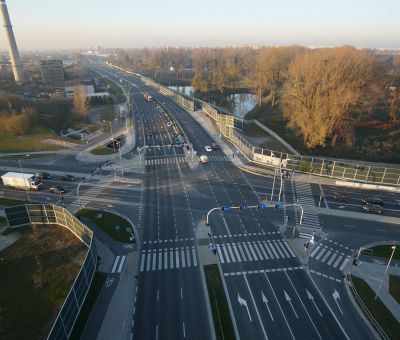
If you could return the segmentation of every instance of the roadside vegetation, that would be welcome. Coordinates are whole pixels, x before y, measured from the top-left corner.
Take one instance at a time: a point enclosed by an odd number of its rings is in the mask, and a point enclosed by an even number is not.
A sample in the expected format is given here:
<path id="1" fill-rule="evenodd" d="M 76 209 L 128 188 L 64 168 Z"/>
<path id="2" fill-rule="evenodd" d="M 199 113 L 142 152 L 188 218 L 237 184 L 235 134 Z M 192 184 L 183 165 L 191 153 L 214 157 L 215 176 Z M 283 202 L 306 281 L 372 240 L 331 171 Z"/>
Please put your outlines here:
<path id="1" fill-rule="evenodd" d="M 0 206 L 13 206 L 22 205 L 27 203 L 27 201 L 19 200 L 16 199 L 0 198 Z"/>
<path id="2" fill-rule="evenodd" d="M 394 340 L 398 338 L 398 334 L 400 334 L 400 324 L 392 314 L 386 307 L 378 297 L 375 301 L 375 293 L 364 280 L 359 278 L 355 276 L 352 276 L 352 281 L 358 294 L 363 302 L 365 306 L 371 314 L 373 318 L 377 321 L 380 326 L 385 332 L 389 338 Z"/>
<path id="3" fill-rule="evenodd" d="M 79 218 L 86 218 L 89 220 L 115 240 L 119 242 L 126 243 L 130 243 L 135 242 L 130 239 L 133 233 L 133 228 L 128 221 L 118 215 L 112 213 L 107 211 L 99 210 L 83 209 L 74 214 Z M 131 232 L 127 231 L 128 227 Z"/>
<path id="4" fill-rule="evenodd" d="M 390 293 L 396 301 L 400 304 L 400 277 L 398 276 L 393 275 L 389 275 L 389 291 Z"/>
<path id="5" fill-rule="evenodd" d="M 183 69 L 195 69 L 192 85 L 196 92 L 196 96 L 205 97 L 209 94 L 219 93 L 224 95 L 234 90 L 238 93 L 245 89 L 255 94 L 258 98 L 258 107 L 248 114 L 247 118 L 255 118 L 277 133 L 301 153 L 325 156 L 360 159 L 396 163 L 400 158 L 400 56 L 380 54 L 375 51 L 365 49 L 361 50 L 349 46 L 311 49 L 299 46 L 288 46 L 284 47 L 267 47 L 256 49 L 245 47 L 177 49 L 171 48 L 149 50 L 145 49 L 126 52 L 122 50 L 112 57 L 112 63 L 128 68 L 138 73 L 149 73 L 155 80 L 160 72 L 166 72 L 171 64 L 178 65 Z"/>
<path id="6" fill-rule="evenodd" d="M 212 313 L 214 325 L 215 330 L 217 339 L 223 340 L 235 339 L 235 335 L 228 305 L 219 271 L 218 266 L 214 264 L 215 265 L 208 265 L 204 266 L 204 270 L 208 292 Z"/>
<path id="7" fill-rule="evenodd" d="M 17 229 L 21 236 L 16 242 L 0 252 L 1 259 L 0 264 L 1 281 L 0 300 L 0 322 L 1 338 L 10 340 L 29 339 L 45 339 L 81 267 L 87 248 L 71 232 L 64 228 L 52 225 L 42 225 L 44 226 L 26 227 Z"/>
<path id="8" fill-rule="evenodd" d="M 370 248 L 365 251 L 365 253 L 374 257 L 379 257 L 388 259 L 391 255 L 393 250 L 391 245 L 379 245 Z M 398 244 L 392 258 L 395 260 L 400 260 L 400 247 Z M 372 250 L 372 253 L 369 252 Z"/>
<path id="9" fill-rule="evenodd" d="M 118 152 L 118 148 L 115 149 L 115 152 L 113 148 L 111 148 L 104 146 L 98 146 L 89 152 L 95 155 L 108 155 L 113 154 Z"/>

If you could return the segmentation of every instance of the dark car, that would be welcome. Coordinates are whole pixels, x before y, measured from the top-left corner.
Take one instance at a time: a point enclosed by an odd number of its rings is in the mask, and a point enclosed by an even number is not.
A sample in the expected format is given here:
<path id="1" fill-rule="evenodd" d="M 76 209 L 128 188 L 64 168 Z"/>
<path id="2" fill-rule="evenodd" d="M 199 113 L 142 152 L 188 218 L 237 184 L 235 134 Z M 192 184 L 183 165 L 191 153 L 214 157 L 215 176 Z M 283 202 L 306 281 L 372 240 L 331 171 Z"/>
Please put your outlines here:
<path id="1" fill-rule="evenodd" d="M 61 186 L 53 186 L 51 187 L 50 187 L 49 191 L 56 194 L 62 194 L 67 192 L 67 189 L 65 187 Z"/>
<path id="2" fill-rule="evenodd" d="M 213 150 L 219 150 L 220 148 L 220 146 L 218 144 L 214 143 L 212 143 L 211 146 Z"/>
<path id="3" fill-rule="evenodd" d="M 54 176 L 53 175 L 47 172 L 38 172 L 35 174 L 35 178 L 36 177 L 40 179 L 50 179 Z"/>
<path id="4" fill-rule="evenodd" d="M 366 199 L 362 199 L 362 203 L 363 205 L 370 204 L 374 204 L 382 206 L 384 205 L 383 199 L 382 201 L 380 198 L 376 197 L 370 197 Z"/>
<path id="5" fill-rule="evenodd" d="M 349 200 L 348 196 L 344 194 L 340 193 L 335 193 L 332 195 L 332 199 L 338 202 L 348 202 Z"/>
<path id="6" fill-rule="evenodd" d="M 368 204 L 364 204 L 362 207 L 364 211 L 370 213 L 381 214 L 383 213 L 383 209 L 381 205 L 377 204 L 366 203 Z"/>
<path id="7" fill-rule="evenodd" d="M 75 176 L 67 174 L 61 176 L 61 180 L 66 181 L 73 181 L 77 178 Z"/>

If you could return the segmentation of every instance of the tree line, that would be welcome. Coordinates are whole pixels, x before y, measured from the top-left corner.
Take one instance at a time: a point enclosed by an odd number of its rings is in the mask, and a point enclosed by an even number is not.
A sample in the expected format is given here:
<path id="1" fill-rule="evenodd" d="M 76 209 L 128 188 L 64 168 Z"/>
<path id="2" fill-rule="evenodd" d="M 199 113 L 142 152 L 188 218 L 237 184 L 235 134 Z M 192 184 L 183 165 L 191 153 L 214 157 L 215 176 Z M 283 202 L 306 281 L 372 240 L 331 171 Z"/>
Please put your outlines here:
<path id="1" fill-rule="evenodd" d="M 228 89 L 245 87 L 258 96 L 259 105 L 265 104 L 271 107 L 278 107 L 288 121 L 288 125 L 301 137 L 306 148 L 329 145 L 334 146 L 340 140 L 350 147 L 356 139 L 354 129 L 357 122 L 370 119 L 375 112 L 392 124 L 398 124 L 400 116 L 400 55 L 382 55 L 367 49 L 360 50 L 350 46 L 312 49 L 299 46 L 286 46 L 284 47 L 265 47 L 261 48 L 243 47 L 178 49 L 142 49 L 128 52 L 121 50 L 116 62 L 123 62 L 139 73 L 141 68 L 163 69 L 175 64 L 181 67 L 194 67 L 195 73 L 192 84 L 196 91 L 205 92 L 216 91 L 222 93 Z"/>

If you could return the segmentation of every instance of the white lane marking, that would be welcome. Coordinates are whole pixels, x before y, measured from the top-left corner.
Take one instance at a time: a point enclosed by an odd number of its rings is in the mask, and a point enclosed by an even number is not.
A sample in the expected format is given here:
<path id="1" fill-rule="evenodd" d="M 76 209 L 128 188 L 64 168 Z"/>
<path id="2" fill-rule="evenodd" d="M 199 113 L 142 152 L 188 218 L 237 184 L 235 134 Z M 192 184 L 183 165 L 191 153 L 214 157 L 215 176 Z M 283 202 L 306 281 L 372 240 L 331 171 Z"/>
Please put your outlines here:
<path id="1" fill-rule="evenodd" d="M 250 243 L 249 241 L 247 244 L 250 250 L 252 255 L 253 255 L 253 258 L 257 261 L 258 259 L 251 244 Z"/>
<path id="2" fill-rule="evenodd" d="M 280 258 L 279 257 L 273 246 L 273 244 L 269 241 L 268 240 L 268 245 L 272 251 L 276 259 Z"/>
<path id="3" fill-rule="evenodd" d="M 249 260 L 250 261 L 252 261 L 253 260 L 248 249 L 247 245 L 244 243 L 243 242 L 243 247 L 245 250 L 247 256 Z"/>
<path id="4" fill-rule="evenodd" d="M 172 269 L 174 268 L 173 255 L 174 251 L 173 253 L 173 248 L 170 248 L 170 268 Z"/>
<path id="5" fill-rule="evenodd" d="M 269 248 L 268 244 L 264 241 L 262 242 L 269 255 L 270 258 L 273 259 L 274 259 L 274 255 L 273 257 L 271 250 Z"/>
<path id="6" fill-rule="evenodd" d="M 268 337 L 267 335 L 262 321 L 256 304 L 250 287 L 247 279 L 246 275 L 243 275 L 251 297 L 255 310 L 263 332 L 265 339 L 268 339 Z"/>
<path id="7" fill-rule="evenodd" d="M 326 252 L 327 248 L 323 248 L 316 257 L 316 260 L 319 260 L 325 252 Z"/>
<path id="8" fill-rule="evenodd" d="M 271 245 L 275 245 L 274 246 L 278 252 L 280 256 L 280 258 L 285 258 L 285 257 L 280 248 L 278 242 L 273 242 L 275 243 L 271 243 Z"/>
<path id="9" fill-rule="evenodd" d="M 164 249 L 164 269 L 168 269 L 168 249 Z"/>
<path id="10" fill-rule="evenodd" d="M 281 242 L 283 243 L 283 244 L 289 252 L 290 253 L 292 257 L 296 257 L 289 245 L 288 245 L 286 241 Z"/>
<path id="11" fill-rule="evenodd" d="M 290 258 L 290 256 L 286 249 L 285 248 L 282 242 L 280 241 L 278 241 L 277 244 L 279 245 L 283 252 L 286 258 Z"/>
<path id="12" fill-rule="evenodd" d="M 157 289 L 157 303 L 159 300 L 159 289 Z"/>
<path id="13" fill-rule="evenodd" d="M 221 244 L 222 249 L 225 255 L 225 257 L 228 263 L 229 263 L 231 262 L 224 244 Z"/>
<path id="14" fill-rule="evenodd" d="M 333 266 L 334 268 L 338 268 L 337 267 L 339 263 L 343 257 L 343 255 L 340 255 L 335 262 Z"/>
<path id="15" fill-rule="evenodd" d="M 317 245 L 317 247 L 313 249 L 313 250 L 310 255 L 310 257 L 314 257 L 317 252 L 318 252 L 321 247 L 321 245 Z"/>
<path id="16" fill-rule="evenodd" d="M 124 264 L 126 257 L 127 256 L 123 256 L 121 259 L 120 264 L 118 268 L 118 273 L 120 273 Z"/>
<path id="17" fill-rule="evenodd" d="M 339 269 L 341 271 L 342 271 L 348 262 L 349 261 L 349 257 L 346 257 L 346 258 L 343 262 Z"/>
<path id="18" fill-rule="evenodd" d="M 151 252 L 152 251 L 148 250 L 147 257 L 147 269 L 145 270 L 150 271 L 151 261 Z"/>
<path id="19" fill-rule="evenodd" d="M 233 252 L 231 248 L 230 244 L 227 244 L 227 248 L 232 259 L 232 262 L 236 262 L 236 260 L 233 254 Z"/>
<path id="20" fill-rule="evenodd" d="M 120 257 L 121 256 L 117 256 L 115 260 L 112 268 L 111 273 L 115 273 L 115 271 L 117 267 Z"/>
<path id="21" fill-rule="evenodd" d="M 143 272 L 144 268 L 145 259 L 145 255 L 144 251 L 141 255 L 141 262 L 140 271 Z"/>
<path id="22" fill-rule="evenodd" d="M 217 249 L 221 263 L 224 263 L 225 262 L 223 256 L 222 257 L 222 252 L 220 248 L 220 246 L 221 245 L 217 244 Z"/>
<path id="23" fill-rule="evenodd" d="M 179 268 L 179 252 L 178 248 L 175 248 L 175 254 L 176 268 Z"/>
<path id="24" fill-rule="evenodd" d="M 264 302 L 266 306 L 272 321 L 274 321 L 274 319 L 272 315 L 271 311 L 268 304 L 268 300 L 262 291 L 261 292 L 263 304 Z"/>
<path id="25" fill-rule="evenodd" d="M 192 247 L 193 262 L 193 264 L 196 268 L 197 265 L 197 261 L 196 254 L 194 247 Z"/>
<path id="26" fill-rule="evenodd" d="M 181 248 L 181 255 L 182 259 L 181 257 L 182 268 L 186 267 L 185 254 L 184 248 Z"/>
<path id="27" fill-rule="evenodd" d="M 269 258 L 264 249 L 264 247 L 263 247 L 261 242 L 259 241 L 258 240 L 258 245 L 262 252 L 264 256 L 264 258 L 268 260 Z"/>
<path id="28" fill-rule="evenodd" d="M 339 253 L 333 253 L 331 257 L 327 263 L 329 265 L 331 265 L 334 260 L 338 254 Z"/>
<path id="29" fill-rule="evenodd" d="M 324 264 L 327 259 L 329 255 L 330 256 L 332 252 L 332 250 L 328 250 L 324 256 L 321 260 L 322 264 L 323 262 Z"/>
<path id="30" fill-rule="evenodd" d="M 183 321 L 183 337 L 186 338 L 185 324 Z"/>
<path id="31" fill-rule="evenodd" d="M 158 253 L 158 270 L 162 270 L 162 264 L 163 256 L 162 256 L 163 254 L 161 248 Z"/>
<path id="32" fill-rule="evenodd" d="M 257 244 L 255 242 L 253 245 L 256 252 L 260 259 L 261 260 L 263 260 L 264 259 L 259 249 L 258 248 Z"/>
<path id="33" fill-rule="evenodd" d="M 188 247 L 186 247 L 186 251 L 187 263 L 188 267 L 191 267 L 191 262 L 190 251 Z"/>
<path id="34" fill-rule="evenodd" d="M 153 257 L 152 270 L 155 270 L 156 268 L 157 252 L 157 250 L 154 250 L 153 253 Z"/>
<path id="35" fill-rule="evenodd" d="M 243 261 L 247 261 L 247 259 L 242 248 L 240 244 L 237 244 L 240 254 L 242 255 Z"/>

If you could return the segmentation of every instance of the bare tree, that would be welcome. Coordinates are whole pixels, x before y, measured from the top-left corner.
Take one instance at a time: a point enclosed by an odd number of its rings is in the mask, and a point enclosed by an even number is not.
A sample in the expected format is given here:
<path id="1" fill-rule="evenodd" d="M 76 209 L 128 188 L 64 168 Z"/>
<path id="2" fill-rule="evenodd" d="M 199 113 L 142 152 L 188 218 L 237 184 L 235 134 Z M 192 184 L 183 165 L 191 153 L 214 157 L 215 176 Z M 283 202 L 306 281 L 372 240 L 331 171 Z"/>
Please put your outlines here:
<path id="1" fill-rule="evenodd" d="M 338 138 L 343 137 L 346 142 L 351 142 L 352 138 L 345 136 L 352 133 L 352 121 L 351 114 L 354 109 L 361 110 L 368 105 L 369 98 L 365 95 L 374 73 L 375 60 L 372 54 L 349 47 L 341 47 L 343 48 L 325 49 L 310 51 L 296 57 L 290 65 L 288 73 L 288 79 L 285 85 L 282 101 L 283 114 L 289 119 L 289 125 L 299 131 L 306 147 L 310 148 L 318 146 L 325 146 L 328 138 L 330 138 L 332 145 L 336 145 Z"/>
<path id="2" fill-rule="evenodd" d="M 76 113 L 86 119 L 86 115 L 89 108 L 89 100 L 88 102 L 86 87 L 83 85 L 78 85 L 74 87 L 73 98 L 73 107 Z"/>

